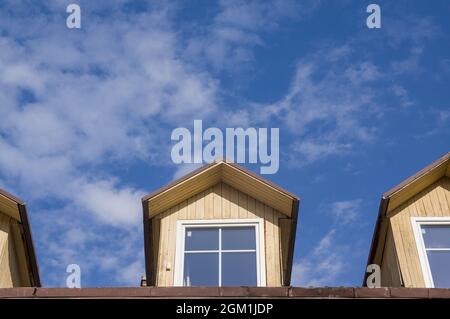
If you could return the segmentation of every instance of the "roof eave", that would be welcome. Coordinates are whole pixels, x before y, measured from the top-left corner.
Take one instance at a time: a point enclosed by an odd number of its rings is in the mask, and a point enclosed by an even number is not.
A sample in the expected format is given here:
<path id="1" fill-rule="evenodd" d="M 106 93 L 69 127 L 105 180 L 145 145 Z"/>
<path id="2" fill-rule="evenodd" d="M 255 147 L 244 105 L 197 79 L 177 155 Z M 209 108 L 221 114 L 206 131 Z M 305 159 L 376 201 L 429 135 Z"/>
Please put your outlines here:
<path id="1" fill-rule="evenodd" d="M 291 286 L 291 278 L 293 263 L 294 252 L 295 248 L 296 232 L 298 220 L 299 203 L 300 203 L 299 199 L 294 199 L 292 204 L 291 221 L 291 230 L 289 236 L 289 246 L 287 260 L 287 270 L 284 279 L 283 286 Z"/>
<path id="2" fill-rule="evenodd" d="M 41 283 L 38 264 L 33 240 L 32 235 L 31 227 L 30 226 L 27 212 L 25 204 L 18 204 L 18 207 L 21 218 L 21 224 L 23 231 L 23 235 L 27 261 L 30 272 L 30 285 L 34 287 L 41 287 Z"/>
<path id="3" fill-rule="evenodd" d="M 391 197 L 396 194 L 402 190 L 406 188 L 414 182 L 418 180 L 438 167 L 446 162 L 450 162 L 450 152 L 449 152 L 444 155 L 430 164 L 425 167 L 415 174 L 406 179 L 392 188 L 388 191 L 383 194 L 383 197 L 387 198 Z"/>
<path id="4" fill-rule="evenodd" d="M 382 223 L 386 217 L 387 210 L 389 202 L 389 198 L 382 196 L 380 203 L 378 214 L 373 233 L 371 244 L 367 261 L 366 266 L 373 264 L 380 244 L 380 239 L 385 239 L 386 234 L 381 234 L 381 229 Z M 364 275 L 364 279 L 363 286 L 367 286 L 366 285 L 367 272 L 365 270 Z"/>
<path id="5" fill-rule="evenodd" d="M 208 164 L 171 183 L 143 197 L 142 202 L 150 207 L 152 218 L 166 209 L 192 196 L 188 189 L 192 189 L 187 185 L 196 186 L 198 178 L 202 187 L 210 187 L 217 182 L 221 181 L 243 192 L 247 193 L 246 189 L 241 189 L 240 186 L 232 182 L 233 178 L 231 174 L 236 174 L 239 180 L 241 175 L 243 180 L 247 180 L 253 184 L 253 189 L 259 188 L 276 199 L 276 204 L 269 201 L 263 195 L 256 193 L 250 193 L 248 194 L 268 205 L 274 204 L 273 208 L 290 217 L 292 204 L 295 201 L 300 201 L 299 197 L 293 194 L 256 174 L 236 164 L 222 161 Z"/>
<path id="6" fill-rule="evenodd" d="M 196 169 L 184 176 L 176 180 L 171 182 L 164 186 L 146 195 L 142 199 L 142 201 L 147 201 L 156 196 L 164 192 L 169 190 L 173 187 L 182 182 L 201 173 L 206 170 L 214 166 L 223 164 L 231 166 L 238 170 L 259 180 L 269 186 L 275 189 L 296 200 L 300 200 L 300 197 L 290 192 L 266 179 L 239 165 L 235 163 L 223 160 L 206 164 L 201 167 Z"/>

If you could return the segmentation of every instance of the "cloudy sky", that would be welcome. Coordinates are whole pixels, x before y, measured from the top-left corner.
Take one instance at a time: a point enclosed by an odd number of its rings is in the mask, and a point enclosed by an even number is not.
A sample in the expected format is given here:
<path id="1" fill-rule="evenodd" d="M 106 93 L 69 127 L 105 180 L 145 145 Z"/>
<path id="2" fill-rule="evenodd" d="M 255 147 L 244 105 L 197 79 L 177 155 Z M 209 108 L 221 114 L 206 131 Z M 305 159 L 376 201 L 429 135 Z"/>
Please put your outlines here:
<path id="1" fill-rule="evenodd" d="M 361 285 L 381 193 L 388 189 L 450 150 L 450 1 L 377 1 L 382 10 L 382 29 L 367 29 L 366 22 L 368 1 L 209 1 L 47 0 L 1 0 L 0 5 L 0 186 L 27 201 L 43 283 L 47 286 L 65 286 L 67 264 L 76 263 L 82 267 L 82 286 L 137 286 L 144 270 L 141 197 L 191 170 L 192 166 L 174 164 L 170 158 L 172 130 L 178 127 L 192 128 L 194 119 L 203 119 L 205 127 L 280 127 L 280 169 L 277 174 L 264 176 L 302 197 L 294 261 L 293 284 L 307 286 Z M 68 29 L 66 8 L 69 3 L 79 3 L 82 11 L 82 29 Z M 259 172 L 259 165 L 246 165 L 249 169 Z"/>

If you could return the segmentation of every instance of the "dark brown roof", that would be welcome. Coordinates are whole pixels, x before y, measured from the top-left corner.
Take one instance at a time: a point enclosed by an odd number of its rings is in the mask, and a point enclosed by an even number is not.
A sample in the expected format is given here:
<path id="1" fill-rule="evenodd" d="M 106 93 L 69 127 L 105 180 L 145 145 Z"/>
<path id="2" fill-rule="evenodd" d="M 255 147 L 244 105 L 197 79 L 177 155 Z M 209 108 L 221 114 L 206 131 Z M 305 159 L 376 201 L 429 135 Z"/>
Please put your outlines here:
<path id="1" fill-rule="evenodd" d="M 33 241 L 32 237 L 32 233 L 28 217 L 26 206 L 24 201 L 2 189 L 0 189 L 0 194 L 11 200 L 16 203 L 20 218 L 20 224 L 23 231 L 24 248 L 28 265 L 26 266 L 29 270 L 30 274 L 30 280 L 31 286 L 40 287 L 41 285 L 38 265 Z"/>
<path id="2" fill-rule="evenodd" d="M 143 287 L 139 288 L 125 287 L 120 288 L 6 288 L 0 289 L 0 298 L 120 298 L 184 298 L 293 298 L 303 298 L 307 299 L 314 298 L 326 299 L 331 298 L 359 299 L 368 298 L 414 298 L 427 299 L 450 298 L 450 289 L 428 288 L 397 288 L 337 287 L 310 288 L 292 287 Z"/>

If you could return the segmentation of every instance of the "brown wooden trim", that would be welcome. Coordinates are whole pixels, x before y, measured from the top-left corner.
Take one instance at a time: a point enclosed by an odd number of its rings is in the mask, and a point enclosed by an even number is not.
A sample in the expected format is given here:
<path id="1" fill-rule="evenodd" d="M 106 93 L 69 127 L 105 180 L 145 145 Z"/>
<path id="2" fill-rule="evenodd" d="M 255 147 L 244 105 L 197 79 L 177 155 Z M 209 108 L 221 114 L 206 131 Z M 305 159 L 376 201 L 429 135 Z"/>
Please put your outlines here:
<path id="1" fill-rule="evenodd" d="M 290 287 L 289 292 L 289 297 L 300 298 L 302 297 L 307 298 L 354 298 L 355 294 L 354 292 L 354 288 L 350 287 L 337 287 L 315 288 Z"/>
<path id="2" fill-rule="evenodd" d="M 389 198 L 382 197 L 379 208 L 377 220 L 374 228 L 372 240 L 366 265 L 366 267 L 374 262 L 375 256 L 377 252 L 381 236 L 384 241 L 387 234 L 380 234 L 382 223 L 386 217 L 387 210 L 389 203 Z M 367 274 L 364 268 L 364 272 L 363 287 L 367 286 L 366 285 Z"/>
<path id="3" fill-rule="evenodd" d="M 25 205 L 25 202 L 19 198 L 7 192 L 7 191 L 0 188 L 0 194 L 17 203 L 18 204 Z"/>
<path id="4" fill-rule="evenodd" d="M 18 208 L 21 220 L 21 228 L 23 232 L 23 236 L 27 262 L 28 262 L 28 267 L 30 270 L 30 283 L 32 287 L 40 287 L 41 285 L 40 277 L 39 273 L 39 269 L 35 252 L 34 244 L 33 242 L 31 228 L 29 222 L 26 206 L 22 203 L 18 203 Z"/>
<path id="5" fill-rule="evenodd" d="M 144 244 L 145 260 L 146 278 L 146 282 L 147 286 L 155 286 L 156 282 L 156 277 L 154 264 L 155 262 L 153 244 L 152 227 L 153 221 L 149 217 L 149 212 L 148 203 L 144 200 L 142 201 L 143 209 L 143 220 Z"/>
<path id="6" fill-rule="evenodd" d="M 17 287 L 13 288 L 0 288 L 0 298 L 16 298 L 14 299 L 21 298 L 30 298 L 34 297 L 37 288 L 31 287 Z"/>
<path id="7" fill-rule="evenodd" d="M 153 197 L 154 197 L 163 192 L 184 181 L 198 174 L 215 165 L 219 163 L 214 162 L 213 163 L 207 164 L 201 167 L 194 170 L 186 175 L 182 176 L 182 177 L 177 179 L 154 191 L 146 195 L 142 198 L 142 201 L 146 201 Z"/>
<path id="8" fill-rule="evenodd" d="M 284 277 L 283 284 L 285 286 L 290 286 L 291 282 L 292 269 L 293 265 L 293 261 L 295 245 L 296 233 L 298 217 L 299 203 L 299 199 L 294 199 L 293 201 L 291 215 L 291 228 L 289 238 L 289 248 L 287 258 L 287 266 L 286 273 Z"/>
<path id="9" fill-rule="evenodd" d="M 228 165 L 254 178 L 284 194 L 293 199 L 300 200 L 300 198 L 296 195 L 288 191 L 277 185 L 257 174 L 235 163 L 227 162 L 223 162 Z"/>
<path id="10" fill-rule="evenodd" d="M 96 299 L 127 298 L 131 299 L 144 298 L 173 298 L 177 299 L 202 298 L 208 299 L 219 298 L 280 298 L 299 299 L 303 298 L 330 299 L 334 299 L 338 298 L 345 299 L 389 299 L 393 298 L 412 299 L 450 299 L 450 289 L 434 288 L 378 288 L 356 287 L 320 287 L 314 288 L 292 287 L 129 287 L 107 288 L 0 288 L 0 298 L 34 298 L 39 299 L 58 298 L 56 299 L 69 298 Z"/>
<path id="11" fill-rule="evenodd" d="M 245 168 L 235 163 L 230 162 L 226 161 L 218 161 L 220 162 L 215 162 L 207 164 L 172 182 L 143 197 L 142 200 L 146 201 L 153 197 L 154 197 L 180 183 L 192 177 L 201 173 L 214 165 L 218 165 L 222 163 L 226 164 L 252 177 L 286 195 L 295 199 L 299 200 L 299 197 L 291 193 L 279 186 L 260 176 Z"/>
<path id="12" fill-rule="evenodd" d="M 355 298 L 374 298 L 378 299 L 383 298 L 389 298 L 391 297 L 390 290 L 389 288 L 375 288 L 361 287 L 363 288 L 359 288 L 355 289 Z"/>

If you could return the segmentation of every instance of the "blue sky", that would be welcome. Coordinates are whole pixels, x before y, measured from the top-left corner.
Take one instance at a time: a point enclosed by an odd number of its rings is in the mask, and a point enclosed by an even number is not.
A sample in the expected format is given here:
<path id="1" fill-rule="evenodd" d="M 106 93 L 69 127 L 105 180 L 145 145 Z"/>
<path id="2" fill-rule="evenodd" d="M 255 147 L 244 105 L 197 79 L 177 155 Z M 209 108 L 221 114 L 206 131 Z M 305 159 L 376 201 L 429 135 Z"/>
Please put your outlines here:
<path id="1" fill-rule="evenodd" d="M 450 48 L 449 29 L 450 3 L 446 1 L 377 1 L 382 10 L 382 29 L 368 29 L 365 24 L 368 1 L 171 1 L 31 1 L 3 0 L 0 4 L 0 186 L 27 200 L 43 283 L 47 286 L 64 286 L 67 264 L 76 263 L 82 267 L 82 286 L 135 286 L 144 272 L 142 222 L 140 197 L 194 168 L 188 165 L 174 165 L 170 157 L 172 130 L 181 126 L 191 128 L 195 119 L 203 119 L 205 127 L 280 127 L 280 171 L 266 177 L 302 198 L 294 259 L 293 284 L 307 286 L 356 286 L 361 284 L 380 197 L 382 193 L 450 150 Z M 83 28 L 70 30 L 66 27 L 66 6 L 70 3 L 81 4 Z M 259 172 L 259 165 L 246 165 L 250 169 Z"/>

